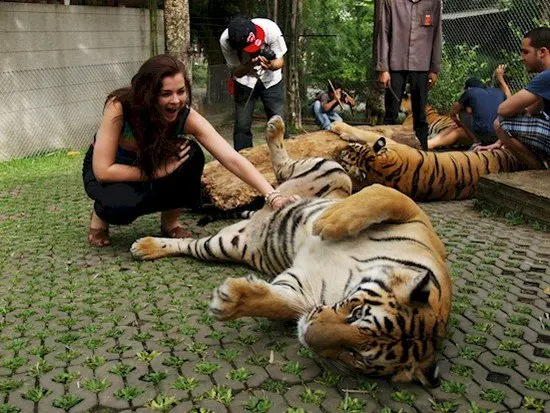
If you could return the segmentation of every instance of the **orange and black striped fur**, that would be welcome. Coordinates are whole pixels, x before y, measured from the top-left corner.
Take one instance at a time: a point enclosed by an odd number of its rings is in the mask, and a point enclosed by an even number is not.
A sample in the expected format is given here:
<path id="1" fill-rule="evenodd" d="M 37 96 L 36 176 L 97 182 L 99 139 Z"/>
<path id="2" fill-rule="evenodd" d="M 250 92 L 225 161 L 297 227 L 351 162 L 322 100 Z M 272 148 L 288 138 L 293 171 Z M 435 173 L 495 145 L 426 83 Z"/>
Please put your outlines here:
<path id="1" fill-rule="evenodd" d="M 428 124 L 428 139 L 432 138 L 443 131 L 450 128 L 451 129 L 457 128 L 457 125 L 449 115 L 440 114 L 430 105 L 426 105 L 425 111 L 426 113 L 426 120 Z M 411 109 L 410 95 L 406 94 L 402 100 L 400 110 L 407 115 L 403 123 L 404 126 L 413 127 L 413 117 Z"/>
<path id="2" fill-rule="evenodd" d="M 504 149 L 483 152 L 463 151 L 435 152 L 419 150 L 381 137 L 373 139 L 371 135 L 365 135 L 363 131 L 341 122 L 334 122 L 331 126 L 332 131 L 349 141 L 357 141 L 362 143 L 351 143 L 339 153 L 336 159 L 348 173 L 352 179 L 355 191 L 376 183 L 397 189 L 416 201 L 468 199 L 473 195 L 480 177 L 490 173 L 511 172 L 525 168 L 511 152 Z"/>
<path id="3" fill-rule="evenodd" d="M 425 213 L 409 198 L 394 189 L 375 185 L 349 197 L 351 182 L 344 170 L 333 160 L 309 159 L 295 162 L 289 159 L 283 147 L 284 125 L 281 118 L 275 116 L 268 124 L 267 138 L 272 162 L 278 178 L 285 181 L 280 187 L 281 193 L 301 195 L 301 199 L 276 211 L 266 206 L 247 219 L 227 227 L 215 235 L 200 239 L 143 238 L 132 244 L 132 254 L 139 259 L 153 259 L 167 256 L 186 255 L 208 261 L 223 260 L 246 264 L 273 277 L 271 284 L 254 276 L 228 279 L 214 291 L 210 305 L 210 313 L 220 321 L 248 316 L 298 320 L 298 339 L 319 355 L 348 371 L 391 377 L 395 380 L 406 381 L 416 380 L 432 385 L 437 375 L 434 359 L 437 341 L 444 335 L 451 304 L 451 282 L 445 262 L 445 249 Z"/>

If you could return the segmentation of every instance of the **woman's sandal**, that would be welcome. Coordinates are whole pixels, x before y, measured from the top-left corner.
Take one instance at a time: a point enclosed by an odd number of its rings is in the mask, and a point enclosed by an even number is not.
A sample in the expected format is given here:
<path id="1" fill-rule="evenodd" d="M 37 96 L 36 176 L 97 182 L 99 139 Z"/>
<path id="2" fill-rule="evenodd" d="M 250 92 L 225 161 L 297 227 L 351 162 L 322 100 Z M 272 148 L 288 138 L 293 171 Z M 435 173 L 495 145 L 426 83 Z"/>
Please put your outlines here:
<path id="1" fill-rule="evenodd" d="M 108 246 L 111 244 L 109 236 L 109 228 L 90 228 L 89 230 L 88 241 L 91 246 L 102 247 Z"/>
<path id="2" fill-rule="evenodd" d="M 181 226 L 177 226 L 168 231 L 161 227 L 161 232 L 163 237 L 172 238 L 193 238 L 194 234 L 190 231 L 185 229 Z"/>

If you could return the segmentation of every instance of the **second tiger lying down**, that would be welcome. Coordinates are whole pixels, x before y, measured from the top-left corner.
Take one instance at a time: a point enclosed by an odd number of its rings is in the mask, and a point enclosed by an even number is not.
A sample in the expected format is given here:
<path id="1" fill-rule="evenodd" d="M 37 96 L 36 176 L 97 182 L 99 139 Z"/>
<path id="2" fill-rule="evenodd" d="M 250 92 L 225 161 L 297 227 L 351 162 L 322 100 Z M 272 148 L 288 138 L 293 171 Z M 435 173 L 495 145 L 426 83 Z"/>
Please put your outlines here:
<path id="1" fill-rule="evenodd" d="M 271 158 L 278 178 L 287 180 L 279 188 L 283 194 L 300 194 L 302 199 L 277 211 L 265 207 L 250 218 L 227 227 L 214 236 L 198 239 L 182 239 L 146 238 L 135 241 L 131 253 L 140 260 L 179 255 L 190 255 L 207 261 L 222 260 L 244 263 L 273 277 L 271 284 L 254 276 L 228 279 L 214 291 L 209 310 L 219 321 L 248 316 L 298 320 L 298 335 L 301 342 L 321 356 L 333 360 L 341 366 L 373 375 L 388 375 L 399 381 L 418 380 L 426 385 L 438 380 L 434 362 L 436 343 L 444 334 L 451 306 L 451 282 L 445 263 L 444 248 L 425 213 L 408 197 L 391 188 L 373 185 L 350 197 L 351 184 L 348 176 L 336 162 L 317 158 L 294 162 L 288 158 L 282 144 L 284 125 L 280 117 L 270 119 L 267 135 Z M 315 194 L 337 199 L 317 198 Z"/>
<path id="2" fill-rule="evenodd" d="M 349 174 L 356 190 L 376 183 L 397 189 L 417 201 L 466 199 L 474 196 L 480 177 L 491 173 L 512 172 L 526 168 L 513 153 L 505 149 L 484 152 L 462 151 L 436 152 L 419 150 L 383 137 L 373 138 L 372 134 L 367 134 L 362 130 L 340 122 L 332 122 L 331 130 L 345 140 L 352 142 L 336 156 L 336 160 Z"/>

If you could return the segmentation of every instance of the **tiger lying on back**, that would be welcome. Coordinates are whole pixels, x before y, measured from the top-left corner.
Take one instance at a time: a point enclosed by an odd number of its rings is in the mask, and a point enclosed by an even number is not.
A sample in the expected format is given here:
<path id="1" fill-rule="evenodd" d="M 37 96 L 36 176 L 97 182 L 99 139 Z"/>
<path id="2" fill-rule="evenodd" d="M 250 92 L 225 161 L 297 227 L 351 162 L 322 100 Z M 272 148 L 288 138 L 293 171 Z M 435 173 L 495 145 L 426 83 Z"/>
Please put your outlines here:
<path id="1" fill-rule="evenodd" d="M 284 125 L 280 117 L 274 117 L 268 122 L 267 137 L 271 158 L 277 177 L 287 180 L 279 188 L 282 194 L 298 194 L 303 198 L 274 212 L 267 205 L 250 218 L 227 227 L 214 236 L 198 239 L 142 238 L 132 245 L 132 254 L 139 259 L 153 259 L 167 256 L 188 255 L 205 260 L 223 260 L 246 264 L 273 277 L 273 281 L 268 283 L 254 276 L 228 279 L 214 291 L 209 310 L 219 321 L 247 316 L 298 320 L 299 339 L 307 347 L 345 368 L 373 375 L 389 376 L 398 381 L 418 380 L 424 384 L 437 383 L 435 360 L 436 341 L 444 335 L 451 304 L 451 281 L 444 261 L 445 251 L 426 214 L 409 198 L 393 189 L 375 185 L 349 197 L 351 186 L 350 178 L 336 162 L 317 158 L 294 162 L 289 159 L 283 147 Z"/>
<path id="2" fill-rule="evenodd" d="M 343 139 L 352 142 L 348 147 L 339 153 L 336 159 L 350 175 L 355 190 L 377 183 L 397 189 L 417 201 L 467 199 L 473 195 L 480 177 L 490 173 L 511 172 L 525 168 L 514 155 L 505 149 L 484 152 L 462 151 L 436 152 L 419 150 L 383 137 L 373 139 L 372 134 L 365 135 L 361 129 L 355 128 L 342 122 L 333 122 L 330 129 Z"/>

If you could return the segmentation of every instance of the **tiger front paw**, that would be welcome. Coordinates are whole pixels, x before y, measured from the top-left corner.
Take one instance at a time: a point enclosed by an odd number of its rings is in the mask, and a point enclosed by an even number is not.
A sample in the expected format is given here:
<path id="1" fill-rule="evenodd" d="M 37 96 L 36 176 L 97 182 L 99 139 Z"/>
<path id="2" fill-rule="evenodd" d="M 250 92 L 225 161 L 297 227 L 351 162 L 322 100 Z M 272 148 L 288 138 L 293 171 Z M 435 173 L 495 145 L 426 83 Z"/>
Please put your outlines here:
<path id="1" fill-rule="evenodd" d="M 334 241 L 343 239 L 343 238 L 356 236 L 367 226 L 362 216 L 349 210 L 348 205 L 341 205 L 337 203 L 323 212 L 319 218 L 314 222 L 313 229 L 313 234 L 318 235 L 324 240 L 330 240 Z"/>
<path id="2" fill-rule="evenodd" d="M 164 243 L 162 242 L 162 238 L 149 237 L 145 237 L 139 239 L 133 243 L 130 249 L 132 255 L 134 259 L 139 260 L 152 260 L 166 256 L 164 251 L 165 247 Z"/>
<path id="3" fill-rule="evenodd" d="M 251 315 L 254 307 L 251 303 L 252 300 L 261 299 L 268 291 L 267 283 L 252 275 L 246 277 L 236 278 L 229 278 L 217 288 L 213 292 L 209 307 L 210 312 L 217 320 L 229 320 Z"/>

